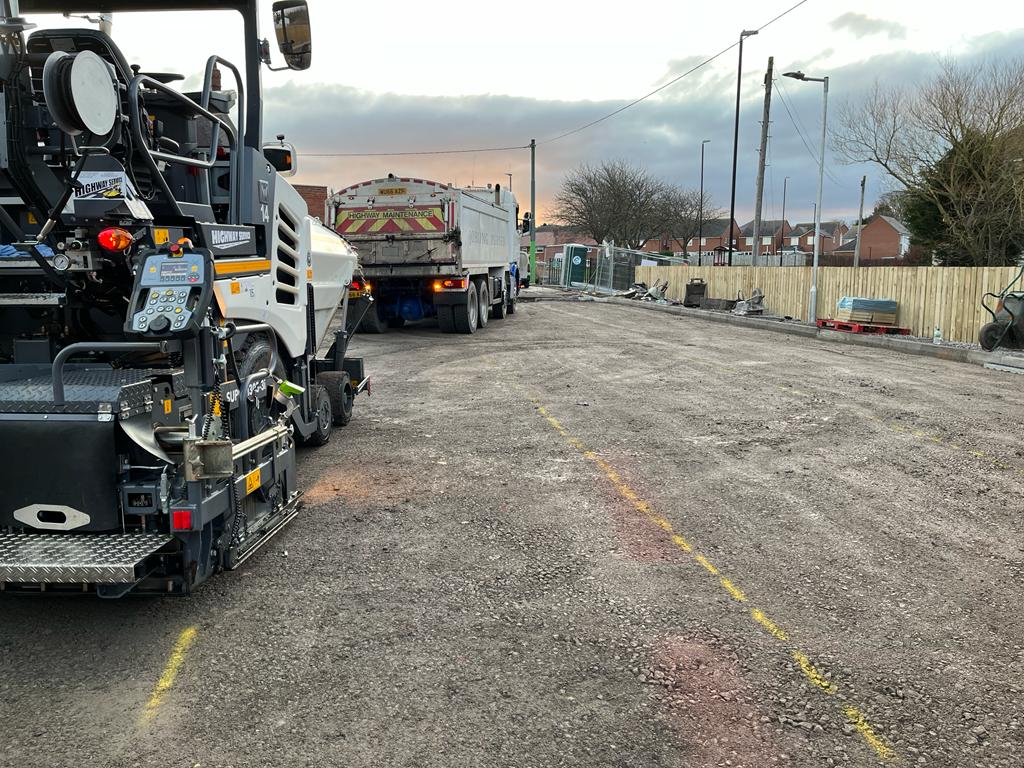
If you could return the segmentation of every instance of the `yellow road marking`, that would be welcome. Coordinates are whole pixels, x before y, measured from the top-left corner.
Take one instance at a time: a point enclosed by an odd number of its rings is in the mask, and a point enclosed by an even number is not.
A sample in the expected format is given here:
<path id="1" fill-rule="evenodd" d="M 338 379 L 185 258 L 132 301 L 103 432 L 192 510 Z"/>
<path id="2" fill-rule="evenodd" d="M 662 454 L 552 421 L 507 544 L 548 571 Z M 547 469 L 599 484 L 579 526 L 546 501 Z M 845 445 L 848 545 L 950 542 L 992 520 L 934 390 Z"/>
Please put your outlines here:
<path id="1" fill-rule="evenodd" d="M 676 545 L 686 553 L 690 553 L 693 551 L 692 546 L 685 538 L 679 535 L 673 535 L 672 540 Z"/>
<path id="2" fill-rule="evenodd" d="M 896 756 L 892 749 L 887 746 L 875 733 L 861 712 L 856 708 L 851 706 L 845 708 L 845 714 L 860 734 L 865 740 L 876 752 L 882 760 L 893 760 Z"/>
<path id="3" fill-rule="evenodd" d="M 182 631 L 175 644 L 161 676 L 154 690 L 147 703 L 143 718 L 143 723 L 149 723 L 157 713 L 165 695 L 173 686 L 178 673 L 184 661 L 186 653 L 196 639 L 198 631 L 194 625 Z"/>
<path id="4" fill-rule="evenodd" d="M 701 554 L 695 554 L 694 559 L 707 570 L 713 575 L 718 575 L 719 571 Z"/>
<path id="5" fill-rule="evenodd" d="M 608 462 L 586 447 L 582 440 L 570 434 L 558 420 L 549 414 L 544 406 L 537 404 L 537 410 L 553 428 L 566 438 L 568 443 L 579 451 L 581 455 L 600 469 L 619 494 L 633 505 L 652 524 L 668 533 L 672 542 L 711 574 L 719 577 L 719 585 L 735 600 L 742 603 L 747 602 L 747 597 L 732 581 L 720 574 L 719 570 L 684 537 L 674 533 L 671 523 L 666 519 L 653 513 L 651 506 L 626 484 Z M 871 726 L 857 708 L 844 704 L 844 711 L 865 741 L 883 761 L 895 759 L 896 755 L 875 733 Z M 823 676 L 804 653 L 791 647 L 790 651 L 806 678 L 819 689 L 830 694 L 837 694 L 837 686 Z M 750 614 L 754 621 L 775 639 L 781 642 L 788 642 L 788 636 L 771 621 L 760 609 L 751 608 Z"/>
<path id="6" fill-rule="evenodd" d="M 837 691 L 835 685 L 824 677 L 813 665 L 807 656 L 799 651 L 794 650 L 792 654 L 794 658 L 798 663 L 805 676 L 809 679 L 811 683 L 830 694 L 834 694 Z"/>
<path id="7" fill-rule="evenodd" d="M 723 576 L 719 579 L 720 583 L 730 594 L 733 598 L 740 602 L 746 602 L 746 597 L 743 592 L 736 587 L 731 581 Z"/>
<path id="8" fill-rule="evenodd" d="M 754 620 L 765 629 L 774 637 L 779 640 L 784 642 L 788 640 L 787 635 L 781 630 L 757 608 L 751 608 L 751 615 Z"/>

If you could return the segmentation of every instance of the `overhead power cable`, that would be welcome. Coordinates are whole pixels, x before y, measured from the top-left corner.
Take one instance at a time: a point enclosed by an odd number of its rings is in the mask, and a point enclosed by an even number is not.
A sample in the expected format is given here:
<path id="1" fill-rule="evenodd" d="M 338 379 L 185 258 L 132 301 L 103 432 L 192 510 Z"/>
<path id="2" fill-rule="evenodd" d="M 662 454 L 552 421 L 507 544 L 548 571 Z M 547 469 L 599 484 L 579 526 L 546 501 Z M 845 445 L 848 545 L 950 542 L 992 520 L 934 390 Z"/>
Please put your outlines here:
<path id="1" fill-rule="evenodd" d="M 537 142 L 540 145 L 552 143 L 588 129 L 625 111 L 664 90 L 716 60 L 739 45 L 738 40 L 693 67 L 644 95 L 605 115 L 576 128 L 550 138 Z M 786 16 L 807 2 L 809 0 L 801 0 L 756 29 L 759 32 Z"/>

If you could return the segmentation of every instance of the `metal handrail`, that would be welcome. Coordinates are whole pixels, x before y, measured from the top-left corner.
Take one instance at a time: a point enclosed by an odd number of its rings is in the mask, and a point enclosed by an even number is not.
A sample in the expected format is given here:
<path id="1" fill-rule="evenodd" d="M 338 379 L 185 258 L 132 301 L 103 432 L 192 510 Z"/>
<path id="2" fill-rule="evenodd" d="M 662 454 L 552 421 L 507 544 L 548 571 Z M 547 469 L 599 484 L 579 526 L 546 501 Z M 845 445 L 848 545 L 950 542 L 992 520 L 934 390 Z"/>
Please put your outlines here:
<path id="1" fill-rule="evenodd" d="M 65 406 L 65 391 L 63 379 L 63 369 L 66 362 L 73 355 L 84 352 L 166 351 L 167 346 L 165 342 L 79 342 L 64 347 L 57 355 L 52 364 L 52 377 L 53 401 L 56 406 Z"/>
<path id="2" fill-rule="evenodd" d="M 244 85 L 239 71 L 235 65 L 217 55 L 213 55 L 208 58 L 204 76 L 204 84 L 200 102 L 200 106 L 205 109 L 209 109 L 209 103 L 212 92 L 212 82 L 213 70 L 218 63 L 224 65 L 230 69 L 234 75 L 238 92 L 237 101 L 238 105 L 237 116 L 237 143 L 239 147 L 244 146 L 245 118 L 246 118 Z M 213 134 L 213 144 L 216 148 L 219 138 L 219 125 L 215 123 Z"/>
<path id="3" fill-rule="evenodd" d="M 148 88 L 164 93 L 181 102 L 195 114 L 204 118 L 225 131 L 229 139 L 230 155 L 230 177 L 231 197 L 229 223 L 240 224 L 241 193 L 238 169 L 239 165 L 238 134 L 230 124 L 186 96 L 155 79 L 144 74 L 139 74 L 130 82 L 128 97 L 131 106 L 129 120 L 134 140 L 143 151 L 143 156 L 151 172 L 178 215 L 182 215 L 181 209 L 156 164 L 156 160 L 209 170 L 213 168 L 216 162 L 219 131 L 211 131 L 211 136 L 215 140 L 210 149 L 210 159 L 205 161 L 150 149 L 142 129 L 139 96 L 139 91 L 144 83 Z"/>

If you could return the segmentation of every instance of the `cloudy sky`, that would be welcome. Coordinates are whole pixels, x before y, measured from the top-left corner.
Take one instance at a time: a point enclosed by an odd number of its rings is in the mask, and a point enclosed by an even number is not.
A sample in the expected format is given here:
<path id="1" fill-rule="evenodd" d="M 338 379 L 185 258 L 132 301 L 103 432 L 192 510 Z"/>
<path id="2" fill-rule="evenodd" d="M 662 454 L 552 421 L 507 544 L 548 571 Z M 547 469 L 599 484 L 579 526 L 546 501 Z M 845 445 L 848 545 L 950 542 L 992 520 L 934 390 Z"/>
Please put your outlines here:
<path id="1" fill-rule="evenodd" d="M 308 72 L 265 73 L 266 135 L 284 132 L 299 149 L 301 168 L 297 181 L 339 187 L 392 172 L 463 184 L 512 181 L 518 198 L 528 204 L 529 151 L 522 150 L 451 155 L 388 157 L 324 157 L 316 155 L 522 146 L 537 138 L 539 219 L 541 223 L 566 171 L 581 163 L 613 158 L 631 161 L 674 183 L 697 188 L 701 139 L 708 138 L 704 185 L 719 206 L 728 208 L 737 58 L 735 49 L 645 101 L 589 129 L 555 141 L 551 139 L 620 108 L 733 43 L 742 28 L 760 28 L 798 0 L 731 0 L 702 4 L 663 0 L 632 0 L 628 3 L 520 1 L 508 5 L 466 0 L 429 4 L 393 0 L 381 6 L 334 0 L 309 0 L 314 32 L 314 65 Z M 791 221 L 811 219 L 817 179 L 817 151 L 821 127 L 821 85 L 779 78 L 780 73 L 800 68 L 811 76 L 830 75 L 830 107 L 857 97 L 875 81 L 912 84 L 927 78 L 941 56 L 954 56 L 968 63 L 1019 56 L 1024 47 L 1024 20 L 1000 0 L 976 0 L 968 5 L 916 0 L 860 0 L 856 3 L 809 0 L 745 42 L 736 216 L 744 221 L 752 214 L 765 67 L 774 55 L 776 72 L 764 217 L 777 217 L 781 213 L 783 178 L 790 177 L 786 214 Z M 153 14 L 126 14 L 115 17 L 114 36 L 130 60 L 150 70 L 178 71 L 196 78 L 209 51 L 238 58 L 240 27 L 233 13 L 211 14 L 205 32 L 184 20 L 155 19 Z M 868 175 L 868 204 L 888 186 L 875 167 L 842 165 L 828 153 L 823 208 L 826 216 L 855 217 L 860 176 Z M 156 23 L 170 40 L 189 40 L 188 44 L 153 48 L 151 32 Z M 261 2 L 268 35 L 271 1 Z"/>

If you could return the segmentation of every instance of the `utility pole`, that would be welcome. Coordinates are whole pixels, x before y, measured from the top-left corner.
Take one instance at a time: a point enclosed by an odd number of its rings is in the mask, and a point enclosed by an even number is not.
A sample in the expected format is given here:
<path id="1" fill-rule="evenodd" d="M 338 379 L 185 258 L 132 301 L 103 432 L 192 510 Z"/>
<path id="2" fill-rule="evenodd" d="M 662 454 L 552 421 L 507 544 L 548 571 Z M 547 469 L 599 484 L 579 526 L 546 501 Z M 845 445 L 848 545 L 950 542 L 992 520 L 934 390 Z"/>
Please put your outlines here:
<path id="1" fill-rule="evenodd" d="M 697 246 L 697 266 L 701 266 L 702 262 L 702 244 L 704 187 L 704 168 L 705 144 L 710 143 L 710 139 L 704 139 L 701 144 L 700 186 L 699 197 L 698 225 Z"/>
<path id="2" fill-rule="evenodd" d="M 531 157 L 531 200 L 530 209 L 531 213 L 530 220 L 530 284 L 535 286 L 536 282 L 536 166 L 535 162 L 536 154 L 536 140 L 532 138 L 530 143 Z"/>
<path id="3" fill-rule="evenodd" d="M 757 179 L 756 186 L 755 209 L 753 231 L 752 265 L 757 266 L 760 247 L 760 236 L 764 179 L 766 163 L 766 155 L 768 139 L 773 71 L 773 57 L 769 57 L 767 71 L 764 82 L 765 92 Z"/>
<path id="4" fill-rule="evenodd" d="M 741 95 L 743 43 L 746 37 L 758 34 L 758 30 L 742 30 L 739 39 L 739 51 L 737 73 L 736 103 L 734 132 L 730 211 L 729 232 L 728 266 L 732 266 L 734 248 L 733 231 L 733 222 L 735 218 L 735 206 L 739 123 Z"/>
<path id="5" fill-rule="evenodd" d="M 860 254 L 861 250 L 861 234 L 863 226 L 864 200 L 865 198 L 866 176 L 862 176 L 859 212 L 857 224 L 857 231 L 855 249 L 853 264 L 854 267 L 859 267 Z"/>
<path id="6" fill-rule="evenodd" d="M 786 219 L 785 214 L 787 193 L 788 179 L 790 177 L 784 177 L 784 184 L 782 200 L 782 213 L 781 215 L 782 221 L 780 225 L 783 239 L 782 248 L 779 249 L 779 266 L 783 266 L 783 257 Z"/>

